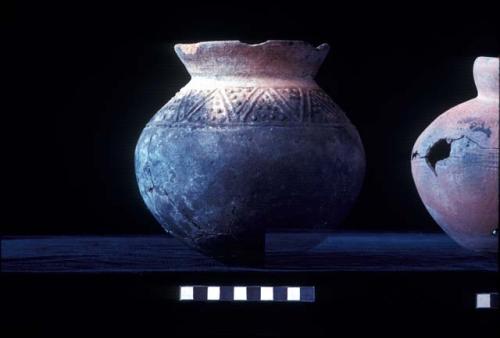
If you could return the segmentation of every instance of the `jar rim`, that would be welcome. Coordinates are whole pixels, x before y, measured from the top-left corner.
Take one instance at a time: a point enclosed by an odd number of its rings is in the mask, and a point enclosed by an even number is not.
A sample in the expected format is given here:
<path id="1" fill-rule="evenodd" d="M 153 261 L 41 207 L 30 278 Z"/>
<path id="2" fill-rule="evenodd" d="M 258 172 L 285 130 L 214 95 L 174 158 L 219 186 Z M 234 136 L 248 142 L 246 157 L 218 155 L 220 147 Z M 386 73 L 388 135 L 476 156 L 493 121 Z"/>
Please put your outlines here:
<path id="1" fill-rule="evenodd" d="M 313 78 L 329 51 L 329 45 L 324 43 L 316 47 L 307 42 L 299 40 L 269 40 L 258 43 L 248 43 L 237 40 L 207 41 L 186 44 L 180 43 L 174 46 L 175 51 L 186 67 L 191 76 L 232 76 L 300 78 Z"/>

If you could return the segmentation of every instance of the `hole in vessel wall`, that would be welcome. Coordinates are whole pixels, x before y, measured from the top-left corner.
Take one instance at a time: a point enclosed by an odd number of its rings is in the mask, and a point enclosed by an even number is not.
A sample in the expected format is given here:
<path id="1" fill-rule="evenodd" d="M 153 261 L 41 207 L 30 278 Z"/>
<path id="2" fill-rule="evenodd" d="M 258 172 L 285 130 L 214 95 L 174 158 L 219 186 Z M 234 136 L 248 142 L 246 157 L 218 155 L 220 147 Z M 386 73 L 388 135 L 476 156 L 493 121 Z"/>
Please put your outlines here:
<path id="1" fill-rule="evenodd" d="M 430 147 L 425 157 L 427 163 L 437 177 L 437 174 L 435 168 L 437 162 L 445 159 L 450 156 L 451 148 L 451 144 L 445 139 L 440 139 Z"/>

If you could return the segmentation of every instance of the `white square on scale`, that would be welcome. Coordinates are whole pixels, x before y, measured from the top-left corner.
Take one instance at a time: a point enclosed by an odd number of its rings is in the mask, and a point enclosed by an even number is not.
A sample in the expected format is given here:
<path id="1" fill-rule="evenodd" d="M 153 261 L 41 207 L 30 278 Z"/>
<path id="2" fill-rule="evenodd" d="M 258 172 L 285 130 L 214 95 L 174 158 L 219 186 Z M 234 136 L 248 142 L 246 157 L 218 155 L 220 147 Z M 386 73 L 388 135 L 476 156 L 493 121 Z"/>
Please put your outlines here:
<path id="1" fill-rule="evenodd" d="M 207 300 L 220 300 L 220 287 L 216 286 L 211 286 L 207 288 Z"/>
<path id="2" fill-rule="evenodd" d="M 263 301 L 272 301 L 273 299 L 273 287 L 260 287 L 261 295 L 260 299 Z"/>
<path id="3" fill-rule="evenodd" d="M 236 300 L 247 300 L 247 288 L 245 287 L 234 287 L 234 290 L 233 288 L 234 294 L 233 299 Z"/>
<path id="4" fill-rule="evenodd" d="M 287 290 L 287 300 L 290 301 L 300 301 L 300 287 L 288 287 Z"/>
<path id="5" fill-rule="evenodd" d="M 193 300 L 193 287 L 191 286 L 181 286 L 180 289 L 180 300 Z"/>
<path id="6" fill-rule="evenodd" d="M 490 294 L 477 294 L 476 299 L 476 308 L 490 308 L 491 306 Z"/>

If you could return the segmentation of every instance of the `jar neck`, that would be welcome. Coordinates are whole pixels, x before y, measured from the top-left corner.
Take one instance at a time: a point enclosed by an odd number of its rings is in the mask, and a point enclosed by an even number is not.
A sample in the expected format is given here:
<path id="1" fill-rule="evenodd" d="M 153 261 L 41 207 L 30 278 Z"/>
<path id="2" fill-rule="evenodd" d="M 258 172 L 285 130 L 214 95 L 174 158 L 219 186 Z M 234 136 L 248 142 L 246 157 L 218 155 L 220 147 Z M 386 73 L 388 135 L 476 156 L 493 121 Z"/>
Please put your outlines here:
<path id="1" fill-rule="evenodd" d="M 193 76 L 187 86 L 194 88 L 208 88 L 206 89 L 215 88 L 248 87 L 260 87 L 283 88 L 319 88 L 319 87 L 315 80 L 311 78 L 291 78 L 259 77 L 222 76 L 215 77 Z"/>
<path id="2" fill-rule="evenodd" d="M 478 98 L 486 100 L 492 100 L 499 101 L 499 58 L 489 57 L 477 57 L 474 63 L 473 70 L 474 80 L 478 93 Z"/>

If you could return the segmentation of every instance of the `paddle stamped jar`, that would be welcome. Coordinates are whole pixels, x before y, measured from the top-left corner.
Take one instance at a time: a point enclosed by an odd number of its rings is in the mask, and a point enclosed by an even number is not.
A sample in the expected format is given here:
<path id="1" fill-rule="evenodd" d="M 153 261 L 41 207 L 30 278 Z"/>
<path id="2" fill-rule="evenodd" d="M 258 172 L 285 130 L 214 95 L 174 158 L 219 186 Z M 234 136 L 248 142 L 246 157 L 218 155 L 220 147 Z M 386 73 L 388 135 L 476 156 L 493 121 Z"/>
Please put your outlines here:
<path id="1" fill-rule="evenodd" d="M 332 227 L 340 223 L 351 208 L 361 188 L 365 167 L 365 156 L 359 134 L 342 111 L 313 79 L 330 48 L 325 44 L 316 47 L 301 41 L 269 41 L 258 44 L 248 44 L 237 41 L 214 41 L 176 45 L 175 50 L 191 76 L 191 80 L 162 108 L 152 118 L 143 131 L 136 148 L 136 172 L 140 191 L 149 209 L 165 230 L 198 250 L 222 260 L 242 262 L 261 261 L 264 253 L 265 231 L 270 228 L 315 228 Z"/>

